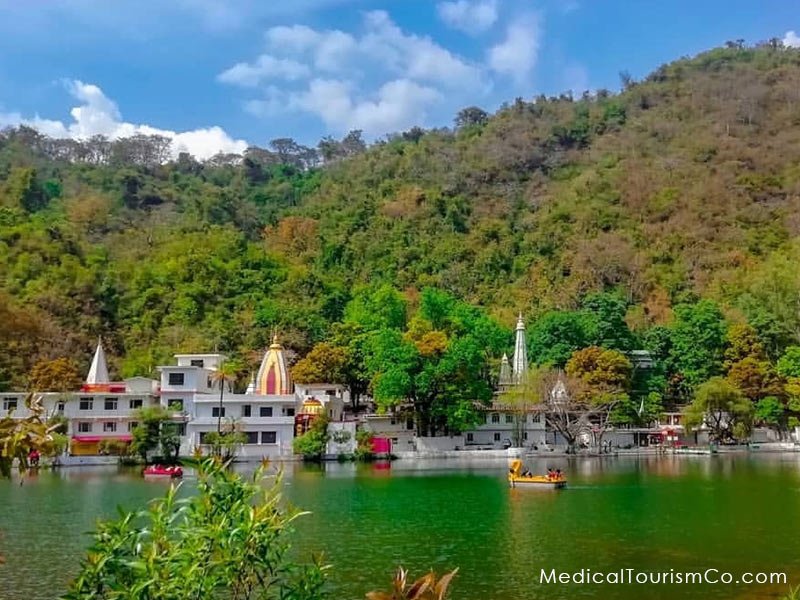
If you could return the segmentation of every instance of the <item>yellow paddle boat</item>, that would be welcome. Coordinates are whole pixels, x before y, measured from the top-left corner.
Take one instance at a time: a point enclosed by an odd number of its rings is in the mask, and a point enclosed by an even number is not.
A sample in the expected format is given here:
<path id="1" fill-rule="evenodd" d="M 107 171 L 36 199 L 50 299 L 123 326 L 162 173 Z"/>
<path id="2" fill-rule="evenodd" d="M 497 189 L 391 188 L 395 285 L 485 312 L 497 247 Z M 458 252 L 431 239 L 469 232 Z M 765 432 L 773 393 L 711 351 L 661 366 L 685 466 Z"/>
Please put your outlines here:
<path id="1" fill-rule="evenodd" d="M 508 480 L 511 487 L 524 487 L 548 489 L 560 489 L 566 486 L 567 481 L 563 474 L 535 475 L 523 474 L 522 469 L 522 461 L 516 458 L 511 464 L 508 475 Z"/>

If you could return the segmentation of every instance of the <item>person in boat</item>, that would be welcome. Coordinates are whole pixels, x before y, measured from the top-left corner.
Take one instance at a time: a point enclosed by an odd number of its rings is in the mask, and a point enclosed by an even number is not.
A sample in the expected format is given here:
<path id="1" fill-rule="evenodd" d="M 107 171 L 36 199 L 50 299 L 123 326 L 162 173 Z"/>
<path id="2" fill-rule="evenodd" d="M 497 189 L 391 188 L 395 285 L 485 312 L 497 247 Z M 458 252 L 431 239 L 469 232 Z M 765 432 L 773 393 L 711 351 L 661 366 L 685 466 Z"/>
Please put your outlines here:
<path id="1" fill-rule="evenodd" d="M 38 467 L 40 460 L 40 453 L 35 448 L 29 452 L 28 459 L 31 467 Z"/>
<path id="2" fill-rule="evenodd" d="M 522 474 L 522 477 L 532 477 L 532 474 L 530 470 L 529 469 L 525 469 Z"/>
<path id="3" fill-rule="evenodd" d="M 548 468 L 547 472 L 547 476 L 548 480 L 550 480 L 554 479 L 555 475 L 555 474 L 552 468 Z"/>
<path id="4" fill-rule="evenodd" d="M 562 473 L 560 469 L 556 469 L 555 474 L 555 479 L 557 480 L 561 480 L 562 477 Z"/>

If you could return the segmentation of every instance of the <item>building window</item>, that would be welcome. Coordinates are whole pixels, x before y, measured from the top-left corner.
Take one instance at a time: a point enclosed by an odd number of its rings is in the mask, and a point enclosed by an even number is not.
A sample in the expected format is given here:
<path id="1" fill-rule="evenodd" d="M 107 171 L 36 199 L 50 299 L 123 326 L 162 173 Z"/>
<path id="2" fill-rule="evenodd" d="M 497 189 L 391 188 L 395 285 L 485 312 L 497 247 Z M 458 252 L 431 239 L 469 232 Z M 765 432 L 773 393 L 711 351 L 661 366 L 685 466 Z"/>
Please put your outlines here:
<path id="1" fill-rule="evenodd" d="M 473 442 L 474 440 L 474 436 L 472 432 L 466 434 L 466 441 L 469 442 Z"/>
<path id="2" fill-rule="evenodd" d="M 261 434 L 261 444 L 277 444 L 277 433 L 273 431 L 262 431 Z"/>
<path id="3" fill-rule="evenodd" d="M 63 415 L 65 411 L 65 401 L 58 401 L 56 407 L 56 411 L 58 415 Z"/>
<path id="4" fill-rule="evenodd" d="M 508 423 L 513 423 L 514 421 L 514 415 L 512 414 L 506 414 L 505 417 L 505 422 Z"/>
<path id="5" fill-rule="evenodd" d="M 186 423 L 173 423 L 174 427 L 175 427 L 175 431 L 178 436 L 182 437 L 186 436 Z"/>
<path id="6" fill-rule="evenodd" d="M 225 407 L 221 407 L 215 406 L 216 407 L 212 407 L 212 417 L 217 417 L 217 418 L 221 417 L 224 418 L 225 416 Z"/>
<path id="7" fill-rule="evenodd" d="M 208 435 L 209 435 L 216 432 L 200 432 L 199 436 L 200 442 L 200 444 L 204 444 L 208 443 L 207 440 Z"/>
<path id="8" fill-rule="evenodd" d="M 103 432 L 116 432 L 117 428 L 117 423 L 115 422 L 104 422 L 103 425 Z"/>
<path id="9" fill-rule="evenodd" d="M 127 428 L 128 432 L 132 432 L 138 425 L 138 421 L 129 421 L 127 424 Z"/>
<path id="10" fill-rule="evenodd" d="M 143 400 L 139 398 L 134 398 L 136 399 L 130 399 L 129 404 L 129 408 L 132 410 L 138 409 L 142 408 L 143 404 Z"/>
<path id="11" fill-rule="evenodd" d="M 535 413 L 531 415 L 531 419 L 532 423 L 540 423 L 541 421 L 541 414 L 539 413 Z"/>
<path id="12" fill-rule="evenodd" d="M 190 361 L 190 365 L 194 367 L 204 368 L 204 360 L 202 359 L 191 359 Z"/>
<path id="13" fill-rule="evenodd" d="M 111 398 L 106 398 L 104 401 L 104 410 L 108 411 L 117 410 L 118 404 L 118 403 L 117 399 Z"/>
<path id="14" fill-rule="evenodd" d="M 528 438 L 528 432 L 523 432 L 523 440 L 527 440 Z"/>
<path id="15" fill-rule="evenodd" d="M 184 386 L 184 373 L 169 373 L 168 380 L 169 385 L 174 386 Z"/>
<path id="16" fill-rule="evenodd" d="M 286 408 L 285 411 L 285 415 L 291 417 L 295 416 L 295 408 Z"/>
<path id="17" fill-rule="evenodd" d="M 391 420 L 390 418 L 390 425 L 396 425 L 396 419 L 392 418 Z"/>
<path id="18" fill-rule="evenodd" d="M 251 445 L 258 444 L 258 432 L 243 432 L 246 438 L 245 444 Z"/>
<path id="19" fill-rule="evenodd" d="M 242 406 L 242 416 L 245 417 L 251 417 L 251 405 L 247 404 Z"/>
<path id="20" fill-rule="evenodd" d="M 93 400 L 90 398 L 80 398 L 79 403 L 79 410 L 89 411 L 93 409 Z"/>
<path id="21" fill-rule="evenodd" d="M 170 399 L 167 403 L 170 410 L 174 412 L 179 412 L 183 411 L 184 407 L 184 403 L 183 399 Z"/>
<path id="22" fill-rule="evenodd" d="M 273 407 L 260 407 L 259 412 L 260 417 L 272 417 L 273 415 Z"/>
<path id="23" fill-rule="evenodd" d="M 6 411 L 15 410 L 18 406 L 18 398 L 4 398 L 3 403 L 3 409 Z"/>
<path id="24" fill-rule="evenodd" d="M 499 413 L 492 413 L 491 418 L 491 423 L 499 423 L 500 421 L 500 417 Z"/>
<path id="25" fill-rule="evenodd" d="M 79 422 L 78 425 L 78 432 L 81 433 L 90 433 L 92 430 L 92 423 L 90 422 Z"/>
<path id="26" fill-rule="evenodd" d="M 413 418 L 409 418 L 406 423 L 406 429 L 409 430 L 413 430 L 414 428 L 414 422 Z"/>
<path id="27" fill-rule="evenodd" d="M 494 433 L 494 440 L 495 442 L 499 442 L 501 438 L 500 433 Z"/>

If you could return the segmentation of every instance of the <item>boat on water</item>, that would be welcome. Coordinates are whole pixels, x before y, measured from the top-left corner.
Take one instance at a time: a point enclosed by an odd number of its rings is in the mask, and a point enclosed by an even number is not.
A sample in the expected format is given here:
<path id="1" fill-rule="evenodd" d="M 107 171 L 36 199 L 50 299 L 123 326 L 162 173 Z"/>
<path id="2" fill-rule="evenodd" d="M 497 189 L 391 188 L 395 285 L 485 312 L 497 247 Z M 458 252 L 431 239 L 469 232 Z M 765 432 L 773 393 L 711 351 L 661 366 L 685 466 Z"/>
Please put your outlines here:
<path id="1" fill-rule="evenodd" d="M 534 475 L 524 474 L 522 470 L 523 466 L 521 459 L 513 460 L 509 469 L 508 480 L 511 487 L 520 487 L 550 489 L 563 489 L 566 485 L 567 481 L 563 474 Z"/>
<path id="2" fill-rule="evenodd" d="M 156 477 L 161 478 L 165 477 L 172 478 L 180 478 L 183 474 L 182 468 L 178 466 L 151 465 L 144 468 L 143 475 L 146 477 Z"/>

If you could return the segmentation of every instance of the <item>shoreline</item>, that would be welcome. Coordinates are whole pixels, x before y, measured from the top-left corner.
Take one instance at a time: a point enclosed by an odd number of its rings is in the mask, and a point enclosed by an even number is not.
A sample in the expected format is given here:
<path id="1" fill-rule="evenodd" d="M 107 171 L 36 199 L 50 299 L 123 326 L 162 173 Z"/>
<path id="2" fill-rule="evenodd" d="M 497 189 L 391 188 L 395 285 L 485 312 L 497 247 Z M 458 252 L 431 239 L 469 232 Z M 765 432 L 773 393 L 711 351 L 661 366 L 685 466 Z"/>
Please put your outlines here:
<path id="1" fill-rule="evenodd" d="M 611 452 L 590 452 L 568 453 L 562 450 L 544 451 L 536 451 L 519 448 L 511 448 L 504 450 L 440 450 L 396 452 L 390 457 L 380 457 L 368 462 L 381 462 L 388 461 L 481 459 L 496 460 L 518 458 L 616 458 L 635 457 L 712 456 L 738 454 L 800 454 L 800 446 L 793 443 L 766 443 L 737 446 L 723 446 L 712 449 L 708 447 L 693 447 L 677 449 L 652 448 L 648 447 L 616 450 Z M 41 468 L 66 468 L 96 466 L 118 466 L 120 462 L 118 457 L 112 456 L 61 457 L 58 464 L 43 464 Z M 302 458 L 298 456 L 288 456 L 270 459 L 273 462 L 282 463 L 303 462 Z M 232 461 L 237 464 L 256 463 L 262 461 L 261 457 L 240 457 Z M 336 456 L 327 456 L 322 462 L 328 463 L 353 461 L 342 461 Z"/>

